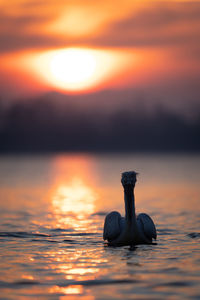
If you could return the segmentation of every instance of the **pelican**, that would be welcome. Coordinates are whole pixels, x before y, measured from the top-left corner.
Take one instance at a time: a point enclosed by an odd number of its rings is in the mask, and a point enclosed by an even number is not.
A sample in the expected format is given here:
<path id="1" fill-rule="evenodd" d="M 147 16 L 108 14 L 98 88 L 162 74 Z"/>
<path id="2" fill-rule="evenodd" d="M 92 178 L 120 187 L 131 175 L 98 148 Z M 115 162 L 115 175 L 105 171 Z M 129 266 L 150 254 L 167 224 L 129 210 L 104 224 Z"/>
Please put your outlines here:
<path id="1" fill-rule="evenodd" d="M 125 212 L 125 217 L 122 217 L 119 212 L 115 211 L 111 212 L 106 216 L 104 226 L 103 239 L 108 241 L 108 245 L 115 246 L 131 245 L 144 244 L 152 244 L 152 239 L 156 239 L 157 237 L 156 229 L 153 220 L 147 214 L 143 213 L 139 214 L 136 218 L 135 207 L 135 201 L 134 192 L 135 184 L 137 180 L 137 172 L 132 171 L 122 173 L 121 183 L 122 183 L 124 190 Z"/>

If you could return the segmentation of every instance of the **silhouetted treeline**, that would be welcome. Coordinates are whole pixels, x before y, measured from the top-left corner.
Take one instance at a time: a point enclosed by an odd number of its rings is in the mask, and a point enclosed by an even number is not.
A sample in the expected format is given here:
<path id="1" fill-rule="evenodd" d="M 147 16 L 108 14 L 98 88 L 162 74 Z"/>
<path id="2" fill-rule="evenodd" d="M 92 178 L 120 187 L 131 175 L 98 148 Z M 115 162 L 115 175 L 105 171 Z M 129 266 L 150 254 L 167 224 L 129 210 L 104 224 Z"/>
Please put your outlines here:
<path id="1" fill-rule="evenodd" d="M 127 151 L 167 151 L 200 151 L 200 118 L 189 121 L 181 115 L 169 111 L 163 108 L 157 108 L 152 114 L 143 109 L 142 106 L 138 107 L 131 106 L 108 112 L 106 112 L 80 107 L 76 103 L 66 102 L 61 105 L 43 98 L 35 101 L 17 102 L 7 109 L 0 105 L 0 152 L 41 152 L 64 151 L 97 151 L 101 152 L 112 151 L 120 152 Z"/>

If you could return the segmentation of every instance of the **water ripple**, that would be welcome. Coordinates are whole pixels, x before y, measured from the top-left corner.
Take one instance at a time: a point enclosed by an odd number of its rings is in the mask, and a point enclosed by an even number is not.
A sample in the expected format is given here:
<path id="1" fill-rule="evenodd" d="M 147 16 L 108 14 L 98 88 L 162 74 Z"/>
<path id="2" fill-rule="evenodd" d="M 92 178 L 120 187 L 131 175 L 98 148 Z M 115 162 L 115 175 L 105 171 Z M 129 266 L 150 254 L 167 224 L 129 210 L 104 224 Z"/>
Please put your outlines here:
<path id="1" fill-rule="evenodd" d="M 187 236 L 194 239 L 196 238 L 200 238 L 200 233 L 198 232 L 191 232 L 193 233 L 189 233 Z"/>
<path id="2" fill-rule="evenodd" d="M 0 237 L 8 237 L 23 238 L 38 237 L 49 237 L 51 236 L 47 234 L 37 233 L 32 233 L 26 232 L 19 231 L 15 232 L 0 232 Z"/>

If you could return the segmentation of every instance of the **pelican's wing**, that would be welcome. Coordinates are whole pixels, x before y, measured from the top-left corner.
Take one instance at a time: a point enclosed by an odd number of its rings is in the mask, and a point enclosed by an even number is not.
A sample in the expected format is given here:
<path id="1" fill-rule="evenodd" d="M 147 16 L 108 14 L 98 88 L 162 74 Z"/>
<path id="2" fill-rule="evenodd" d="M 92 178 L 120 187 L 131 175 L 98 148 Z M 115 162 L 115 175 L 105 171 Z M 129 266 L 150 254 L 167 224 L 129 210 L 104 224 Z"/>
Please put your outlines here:
<path id="1" fill-rule="evenodd" d="M 152 240 L 152 238 L 156 239 L 157 238 L 157 234 L 155 226 L 153 220 L 152 221 L 151 217 L 144 213 L 142 213 L 137 216 L 137 219 L 142 225 L 144 232 L 145 236 L 149 239 Z"/>
<path id="2" fill-rule="evenodd" d="M 107 215 L 105 219 L 104 226 L 103 239 L 106 240 L 111 241 L 115 239 L 120 233 L 120 222 L 121 216 L 118 212 L 114 211 Z"/>

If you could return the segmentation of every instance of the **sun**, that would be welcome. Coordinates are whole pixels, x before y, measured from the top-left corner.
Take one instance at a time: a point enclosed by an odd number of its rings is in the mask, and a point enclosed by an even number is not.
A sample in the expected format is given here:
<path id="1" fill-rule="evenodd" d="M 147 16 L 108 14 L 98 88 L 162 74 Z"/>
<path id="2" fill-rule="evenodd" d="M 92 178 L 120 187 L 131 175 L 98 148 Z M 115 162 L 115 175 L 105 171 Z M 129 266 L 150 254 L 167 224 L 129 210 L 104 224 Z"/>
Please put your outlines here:
<path id="1" fill-rule="evenodd" d="M 85 87 L 90 84 L 91 80 L 94 75 L 96 68 L 96 60 L 93 54 L 86 50 L 70 48 L 66 50 L 61 50 L 54 54 L 51 60 L 50 65 L 50 70 L 52 78 L 57 85 L 62 88 L 74 89 L 76 90 Z"/>
<path id="2" fill-rule="evenodd" d="M 57 49 L 32 53 L 23 54 L 22 64 L 25 65 L 29 72 L 31 72 L 40 83 L 48 87 L 61 91 L 66 92 L 70 91 L 74 92 L 81 91 L 88 91 L 103 86 L 112 79 L 112 80 L 125 69 L 127 65 L 130 65 L 130 56 L 127 52 L 119 52 L 107 49 L 98 49 L 71 47 L 72 48 Z M 18 60 L 20 68 L 22 61 Z"/>

